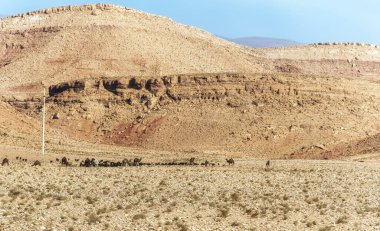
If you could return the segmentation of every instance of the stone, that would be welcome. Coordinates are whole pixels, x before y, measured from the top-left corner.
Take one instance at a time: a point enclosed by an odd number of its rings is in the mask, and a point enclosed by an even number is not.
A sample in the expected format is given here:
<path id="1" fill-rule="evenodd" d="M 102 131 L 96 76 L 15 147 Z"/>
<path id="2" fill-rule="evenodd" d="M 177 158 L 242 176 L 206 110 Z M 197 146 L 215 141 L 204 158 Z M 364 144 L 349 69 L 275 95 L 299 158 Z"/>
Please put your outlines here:
<path id="1" fill-rule="evenodd" d="M 52 118 L 55 119 L 55 120 L 60 118 L 60 117 L 59 113 L 55 113 Z"/>

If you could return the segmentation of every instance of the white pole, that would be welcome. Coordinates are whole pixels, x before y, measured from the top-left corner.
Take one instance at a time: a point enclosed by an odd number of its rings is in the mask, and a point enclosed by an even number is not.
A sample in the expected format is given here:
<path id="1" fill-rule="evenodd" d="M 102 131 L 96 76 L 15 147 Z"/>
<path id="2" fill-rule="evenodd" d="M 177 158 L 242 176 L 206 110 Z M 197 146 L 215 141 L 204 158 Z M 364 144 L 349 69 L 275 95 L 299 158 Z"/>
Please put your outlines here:
<path id="1" fill-rule="evenodd" d="M 45 149 L 45 108 L 46 100 L 45 98 L 46 94 L 46 89 L 44 85 L 44 90 L 43 103 L 42 124 L 42 154 L 44 157 Z"/>

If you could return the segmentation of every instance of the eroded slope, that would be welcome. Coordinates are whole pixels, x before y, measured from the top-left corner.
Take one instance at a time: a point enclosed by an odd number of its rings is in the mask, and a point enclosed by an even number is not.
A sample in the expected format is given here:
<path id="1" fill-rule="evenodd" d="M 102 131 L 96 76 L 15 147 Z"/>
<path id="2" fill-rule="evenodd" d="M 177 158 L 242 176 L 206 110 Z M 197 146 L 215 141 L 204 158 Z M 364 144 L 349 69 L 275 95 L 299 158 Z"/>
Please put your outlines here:
<path id="1" fill-rule="evenodd" d="M 115 78 L 86 79 L 54 85 L 49 88 L 47 115 L 49 127 L 59 130 L 73 139 L 85 140 L 90 142 L 140 148 L 173 151 L 187 151 L 229 153 L 240 155 L 261 157 L 294 158 L 301 157 L 300 153 L 314 148 L 326 150 L 340 143 L 377 134 L 380 128 L 378 117 L 380 109 L 379 105 L 380 93 L 378 84 L 358 79 L 339 78 L 339 83 L 336 77 L 318 77 L 299 75 L 258 74 L 254 75 L 230 74 L 205 74 L 201 75 L 178 75 L 150 78 L 129 77 Z M 26 107 L 31 98 L 15 101 L 13 98 L 6 100 L 21 112 L 40 119 L 37 108 L 30 105 Z"/>
<path id="2" fill-rule="evenodd" d="M 7 125 L 7 119 L 28 118 L 34 121 L 30 139 L 26 141 L 15 135 L 3 142 L 38 148 L 43 86 L 49 89 L 49 96 L 47 100 L 48 135 L 51 149 L 57 144 L 79 140 L 85 142 L 149 150 L 201 152 L 261 157 L 296 158 L 301 157 L 326 158 L 321 153 L 331 150 L 338 145 L 364 139 L 379 133 L 380 64 L 378 47 L 364 44 L 322 44 L 270 49 L 250 49 L 230 43 L 201 30 L 175 23 L 169 19 L 117 6 L 99 4 L 95 5 L 61 7 L 33 12 L 6 18 L 0 21 L 0 72 L 2 101 L 16 109 L 14 118 L 8 109 L 0 108 L 4 116 L 3 130 L 24 134 L 23 127 Z M 327 158 L 343 156 L 330 154 Z"/>

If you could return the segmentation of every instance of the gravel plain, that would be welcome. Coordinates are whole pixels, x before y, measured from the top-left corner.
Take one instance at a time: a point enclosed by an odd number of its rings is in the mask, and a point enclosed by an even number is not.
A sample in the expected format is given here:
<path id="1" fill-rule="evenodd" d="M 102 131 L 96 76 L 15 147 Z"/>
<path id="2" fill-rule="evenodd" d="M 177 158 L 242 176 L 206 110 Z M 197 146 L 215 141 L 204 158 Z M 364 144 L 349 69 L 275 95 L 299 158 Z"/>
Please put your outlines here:
<path id="1" fill-rule="evenodd" d="M 0 230 L 22 230 L 380 230 L 380 164 L 343 161 L 272 161 L 270 169 L 265 169 L 265 161 L 253 160 L 238 161 L 234 166 L 225 166 L 222 162 L 214 167 L 192 166 L 154 166 L 103 168 L 63 167 L 56 163 L 43 162 L 42 167 L 31 167 L 29 163 L 21 163 L 12 161 L 10 166 L 0 167 Z"/>

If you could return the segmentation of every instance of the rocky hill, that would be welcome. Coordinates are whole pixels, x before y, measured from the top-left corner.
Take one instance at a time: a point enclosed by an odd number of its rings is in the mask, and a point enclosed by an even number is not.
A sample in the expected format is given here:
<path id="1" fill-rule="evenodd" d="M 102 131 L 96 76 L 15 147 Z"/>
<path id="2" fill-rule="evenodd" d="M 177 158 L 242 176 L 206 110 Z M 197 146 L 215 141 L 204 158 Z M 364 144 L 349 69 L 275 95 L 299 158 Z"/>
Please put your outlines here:
<path id="1" fill-rule="evenodd" d="M 191 27 L 175 23 L 170 19 L 112 5 L 89 5 L 85 6 L 70 6 L 37 11 L 11 17 L 1 20 L 0 61 L 0 75 L 5 77 L 2 87 L 43 81 L 47 84 L 73 80 L 78 77 L 126 76 L 135 75 L 143 76 L 162 75 L 181 73 L 201 73 L 252 70 L 253 71 L 262 69 L 261 65 L 254 63 L 256 59 L 249 50 L 244 50 L 236 45 L 213 36 L 207 32 Z"/>
<path id="2" fill-rule="evenodd" d="M 201 30 L 173 22 L 169 19 L 117 6 L 100 4 L 94 5 L 60 7 L 22 14 L 0 20 L 0 60 L 1 96 L 0 145 L 22 146 L 36 149 L 40 147 L 40 126 L 43 85 L 48 89 L 47 106 L 47 145 L 49 153 L 65 149 L 80 149 L 86 145 L 94 149 L 104 145 L 110 150 L 151 150 L 188 153 L 192 155 L 199 153 L 266 158 L 340 158 L 343 154 L 323 155 L 337 146 L 371 137 L 375 140 L 380 130 L 380 49 L 375 46 L 360 44 L 322 44 L 266 49 L 249 49 L 221 39 Z"/>

